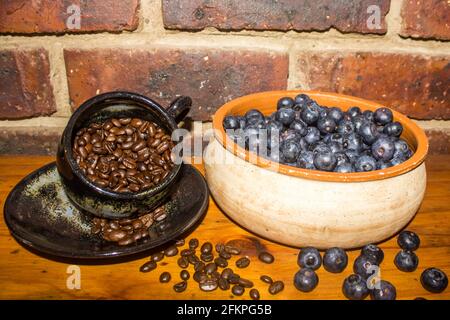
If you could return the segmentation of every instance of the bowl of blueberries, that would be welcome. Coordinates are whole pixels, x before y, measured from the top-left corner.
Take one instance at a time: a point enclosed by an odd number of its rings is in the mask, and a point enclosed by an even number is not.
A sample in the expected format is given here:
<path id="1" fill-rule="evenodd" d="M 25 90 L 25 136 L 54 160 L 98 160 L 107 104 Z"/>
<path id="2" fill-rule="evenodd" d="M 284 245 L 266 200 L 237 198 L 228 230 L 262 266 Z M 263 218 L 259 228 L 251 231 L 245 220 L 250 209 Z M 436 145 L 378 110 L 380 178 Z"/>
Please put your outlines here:
<path id="1" fill-rule="evenodd" d="M 407 117 L 378 103 L 340 94 L 296 90 L 263 92 L 242 97 L 228 102 L 217 111 L 213 118 L 214 135 L 205 152 L 205 171 L 210 191 L 218 205 L 234 220 L 245 228 L 271 240 L 298 247 L 313 246 L 319 248 L 339 247 L 354 248 L 381 241 L 395 234 L 413 218 L 419 207 L 424 196 L 426 184 L 425 158 L 428 151 L 428 142 L 424 131 Z"/>

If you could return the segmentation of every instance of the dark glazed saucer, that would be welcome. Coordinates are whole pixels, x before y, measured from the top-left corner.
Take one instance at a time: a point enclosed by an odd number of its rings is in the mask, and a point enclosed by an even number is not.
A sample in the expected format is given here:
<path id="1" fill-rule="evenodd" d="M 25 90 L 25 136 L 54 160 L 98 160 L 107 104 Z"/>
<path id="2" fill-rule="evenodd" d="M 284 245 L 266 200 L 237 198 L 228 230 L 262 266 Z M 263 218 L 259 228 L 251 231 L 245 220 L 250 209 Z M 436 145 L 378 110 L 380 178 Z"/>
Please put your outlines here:
<path id="1" fill-rule="evenodd" d="M 122 247 L 104 240 L 100 236 L 90 233 L 93 216 L 78 209 L 71 203 L 65 192 L 58 174 L 55 163 L 51 163 L 32 173 L 19 182 L 9 194 L 4 207 L 4 219 L 12 235 L 21 243 L 38 251 L 58 257 L 82 259 L 99 259 L 123 257 L 136 254 L 159 246 L 176 239 L 196 225 L 206 211 L 208 204 L 208 188 L 202 175 L 193 166 L 182 164 L 178 181 L 174 185 L 166 205 L 166 209 L 169 213 L 166 219 L 153 225 L 149 230 L 150 238 L 140 240 L 135 244 Z"/>

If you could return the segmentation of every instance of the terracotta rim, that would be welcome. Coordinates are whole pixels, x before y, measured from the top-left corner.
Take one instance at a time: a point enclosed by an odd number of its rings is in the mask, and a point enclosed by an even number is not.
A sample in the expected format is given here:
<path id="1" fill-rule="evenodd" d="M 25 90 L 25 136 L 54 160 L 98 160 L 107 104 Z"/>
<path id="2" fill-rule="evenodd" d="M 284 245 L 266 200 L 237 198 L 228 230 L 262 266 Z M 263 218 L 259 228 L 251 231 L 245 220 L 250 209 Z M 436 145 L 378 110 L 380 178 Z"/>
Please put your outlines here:
<path id="1" fill-rule="evenodd" d="M 424 161 L 428 151 L 428 140 L 423 130 L 415 123 L 406 116 L 391 109 L 393 113 L 395 121 L 399 121 L 404 126 L 404 132 L 401 136 L 416 150 L 411 158 L 400 164 L 386 169 L 366 172 L 343 174 L 341 173 L 304 169 L 276 163 L 252 153 L 253 164 L 263 168 L 291 176 L 324 181 L 340 182 L 344 181 L 353 182 L 358 182 L 384 179 L 400 175 L 410 171 L 417 167 Z M 363 99 L 345 95 L 315 91 L 290 90 L 288 91 L 271 91 L 258 93 L 240 97 L 225 104 L 216 111 L 213 118 L 213 125 L 215 138 L 229 151 L 241 158 L 247 161 L 250 159 L 250 152 L 239 146 L 230 139 L 226 134 L 222 126 L 223 118 L 228 115 L 242 115 L 245 111 L 254 107 L 255 100 L 271 100 L 275 101 L 282 97 L 287 96 L 294 97 L 301 93 L 306 94 L 323 105 L 340 107 L 346 110 L 351 106 L 359 106 L 363 110 L 373 110 L 385 106 L 381 104 Z M 273 104 L 270 109 L 273 112 L 277 107 Z"/>

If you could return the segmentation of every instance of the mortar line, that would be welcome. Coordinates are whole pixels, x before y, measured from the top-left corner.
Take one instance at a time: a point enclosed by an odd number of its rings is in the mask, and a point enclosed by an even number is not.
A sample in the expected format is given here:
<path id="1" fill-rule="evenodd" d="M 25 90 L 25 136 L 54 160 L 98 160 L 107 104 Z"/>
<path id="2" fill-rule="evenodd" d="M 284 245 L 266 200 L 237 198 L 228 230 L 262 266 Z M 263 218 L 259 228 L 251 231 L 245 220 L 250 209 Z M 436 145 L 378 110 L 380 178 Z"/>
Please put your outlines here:
<path id="1" fill-rule="evenodd" d="M 69 93 L 63 51 L 62 47 L 58 43 L 54 43 L 54 44 L 48 47 L 47 49 L 49 53 L 50 67 L 50 80 L 52 84 L 57 110 L 52 116 L 55 117 L 69 117 L 71 113 L 69 103 Z"/>

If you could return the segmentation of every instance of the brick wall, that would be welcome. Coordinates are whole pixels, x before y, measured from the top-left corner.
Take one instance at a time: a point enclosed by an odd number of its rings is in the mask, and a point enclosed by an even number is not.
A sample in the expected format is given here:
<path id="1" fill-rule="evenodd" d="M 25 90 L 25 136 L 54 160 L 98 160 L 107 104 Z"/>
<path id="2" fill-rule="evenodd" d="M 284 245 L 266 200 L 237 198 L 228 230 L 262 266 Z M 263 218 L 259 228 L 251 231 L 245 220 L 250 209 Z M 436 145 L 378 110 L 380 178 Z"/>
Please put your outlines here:
<path id="1" fill-rule="evenodd" d="M 258 91 L 289 88 L 316 89 L 339 92 L 379 101 L 414 118 L 428 132 L 432 153 L 450 153 L 450 3 L 446 0 L 366 0 L 343 1 L 261 0 L 46 0 L 38 1 L 0 0 L 0 153 L 22 153 L 51 154 L 71 112 L 92 95 L 111 90 L 130 90 L 145 94 L 166 105 L 177 95 L 190 95 L 194 101 L 192 119 L 207 121 L 220 105 L 236 97 Z"/>

